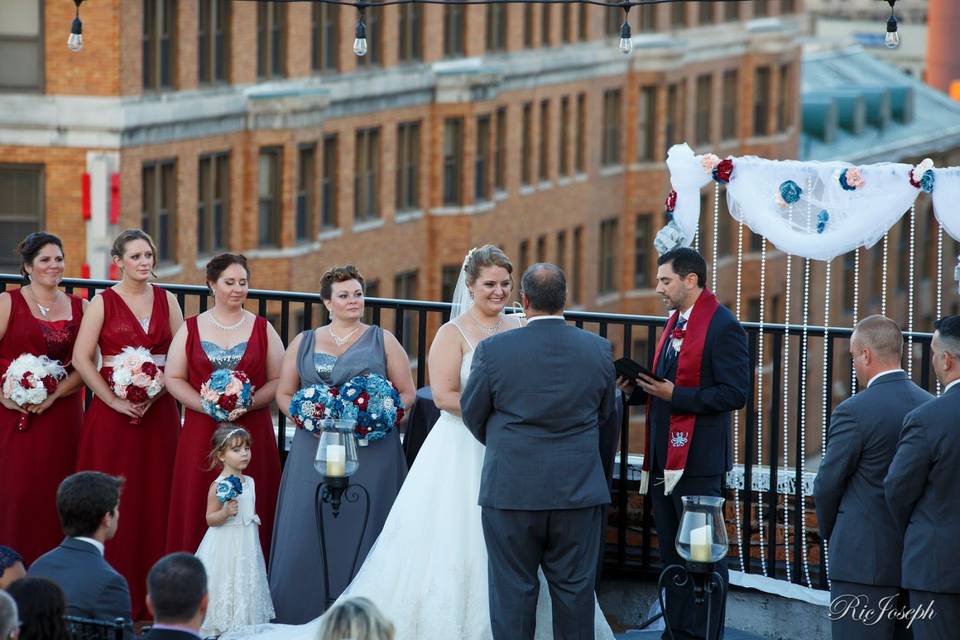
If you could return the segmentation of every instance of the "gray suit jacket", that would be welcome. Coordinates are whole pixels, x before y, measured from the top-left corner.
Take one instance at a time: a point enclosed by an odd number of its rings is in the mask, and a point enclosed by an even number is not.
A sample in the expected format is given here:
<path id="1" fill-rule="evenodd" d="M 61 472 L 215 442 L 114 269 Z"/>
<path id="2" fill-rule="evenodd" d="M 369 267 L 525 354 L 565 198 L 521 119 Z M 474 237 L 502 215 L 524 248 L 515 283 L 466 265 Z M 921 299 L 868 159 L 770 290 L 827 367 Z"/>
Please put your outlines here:
<path id="1" fill-rule="evenodd" d="M 547 510 L 580 508 L 609 503 L 610 497 L 601 462 L 598 427 L 615 411 L 615 375 L 610 342 L 574 327 L 559 318 L 532 321 L 526 327 L 497 335 L 481 342 L 474 352 L 470 378 L 460 397 L 463 422 L 486 447 L 479 498 L 480 506 L 516 510 Z"/>
<path id="2" fill-rule="evenodd" d="M 960 593 L 960 470 L 960 388 L 954 386 L 942 396 L 923 405 L 906 416 L 894 458 L 884 482 L 886 502 L 898 526 L 904 531 L 901 586 L 910 589 L 941 593 Z"/>
<path id="3" fill-rule="evenodd" d="M 836 407 L 831 418 L 828 445 L 817 475 L 814 488 L 816 509 L 821 536 L 829 542 L 829 577 L 833 580 L 883 586 L 899 586 L 902 536 L 885 505 L 883 481 L 894 455 L 903 420 L 906 414 L 931 399 L 931 395 L 910 381 L 905 371 L 883 375 L 872 384 Z"/>
<path id="4" fill-rule="evenodd" d="M 112 568 L 96 548 L 88 542 L 67 537 L 61 544 L 36 560 L 27 572 L 30 576 L 47 578 L 58 584 L 64 592 L 68 615 L 111 621 L 119 617 L 131 622 L 131 601 L 127 580 Z M 134 638 L 132 623 L 125 626 L 125 638 Z"/>

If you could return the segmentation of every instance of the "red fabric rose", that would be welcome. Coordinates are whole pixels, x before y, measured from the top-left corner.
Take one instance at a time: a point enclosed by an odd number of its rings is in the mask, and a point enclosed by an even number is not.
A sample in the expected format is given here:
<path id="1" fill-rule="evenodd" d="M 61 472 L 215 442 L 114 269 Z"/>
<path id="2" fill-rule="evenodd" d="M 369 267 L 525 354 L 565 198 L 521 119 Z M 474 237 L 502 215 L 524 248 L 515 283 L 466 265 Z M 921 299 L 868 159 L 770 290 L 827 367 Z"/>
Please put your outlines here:
<path id="1" fill-rule="evenodd" d="M 20 380 L 20 384 L 22 388 L 27 389 L 32 389 L 33 385 L 29 373 L 24 373 Z"/>
<path id="2" fill-rule="evenodd" d="M 53 376 L 49 375 L 43 378 L 42 382 L 48 394 L 49 395 L 55 393 L 57 389 L 58 384 L 56 379 Z"/>
<path id="3" fill-rule="evenodd" d="M 337 387 L 333 386 L 328 387 L 329 393 L 332 397 L 336 397 L 339 395 L 339 391 Z"/>
<path id="4" fill-rule="evenodd" d="M 219 398 L 218 405 L 222 408 L 227 411 L 232 411 L 236 408 L 237 404 L 237 398 L 236 396 L 224 394 Z"/>
<path id="5" fill-rule="evenodd" d="M 361 409 L 365 409 L 368 405 L 370 395 L 365 391 L 360 393 L 354 401 L 354 404 Z"/>
<path id="6" fill-rule="evenodd" d="M 721 161 L 712 172 L 714 180 L 724 184 L 728 183 L 731 178 L 734 168 L 734 164 L 732 160 L 728 158 Z"/>
<path id="7" fill-rule="evenodd" d="M 127 399 L 131 402 L 137 404 L 145 402 L 149 399 L 145 389 L 134 385 L 129 385 L 127 392 Z"/>
<path id="8" fill-rule="evenodd" d="M 401 406 L 397 409 L 396 420 L 398 422 L 400 422 L 405 414 L 404 410 Z"/>
<path id="9" fill-rule="evenodd" d="M 685 337 L 685 329 L 680 328 L 675 326 L 671 333 L 671 338 L 674 339 L 683 340 Z"/>
<path id="10" fill-rule="evenodd" d="M 144 362 L 141 367 L 141 371 L 152 378 L 157 374 L 158 370 L 157 366 L 152 362 Z"/>
<path id="11" fill-rule="evenodd" d="M 668 212 L 673 212 L 675 209 L 677 201 L 677 194 L 675 190 L 671 190 L 665 200 L 665 210 Z"/>

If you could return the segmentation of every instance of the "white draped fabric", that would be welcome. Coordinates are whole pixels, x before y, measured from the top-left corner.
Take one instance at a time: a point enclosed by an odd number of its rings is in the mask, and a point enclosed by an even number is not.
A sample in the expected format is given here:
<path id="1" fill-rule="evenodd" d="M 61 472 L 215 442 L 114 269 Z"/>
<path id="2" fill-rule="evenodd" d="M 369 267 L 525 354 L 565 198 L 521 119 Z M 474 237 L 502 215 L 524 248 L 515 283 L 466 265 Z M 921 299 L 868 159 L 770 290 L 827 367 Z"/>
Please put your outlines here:
<path id="1" fill-rule="evenodd" d="M 751 156 L 730 158 L 735 167 L 726 188 L 728 206 L 732 216 L 784 252 L 806 258 L 828 260 L 862 246 L 870 248 L 908 211 L 921 191 L 909 181 L 915 167 L 907 164 L 889 163 L 856 166 L 843 162 L 774 161 Z M 712 180 L 709 160 L 694 153 L 686 143 L 669 149 L 667 161 L 672 186 L 677 195 L 673 223 L 660 232 L 660 247 L 691 246 L 698 227 L 700 212 L 700 190 Z M 934 175 L 933 202 L 936 215 L 946 232 L 956 239 L 960 239 L 960 168 L 932 169 Z M 856 189 L 848 190 L 841 185 L 841 173 L 849 169 L 857 169 L 861 178 Z M 918 180 L 928 165 L 924 165 L 915 174 Z"/>

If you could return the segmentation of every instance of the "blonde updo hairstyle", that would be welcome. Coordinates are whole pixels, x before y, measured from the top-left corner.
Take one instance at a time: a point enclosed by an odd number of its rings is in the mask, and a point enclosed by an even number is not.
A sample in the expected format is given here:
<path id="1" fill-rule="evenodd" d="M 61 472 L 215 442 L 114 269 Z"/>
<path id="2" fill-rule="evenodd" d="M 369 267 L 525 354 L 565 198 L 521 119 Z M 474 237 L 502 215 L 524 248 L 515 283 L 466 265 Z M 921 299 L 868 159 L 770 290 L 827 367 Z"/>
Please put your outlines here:
<path id="1" fill-rule="evenodd" d="M 347 599 L 331 608 L 324 617 L 317 635 L 317 640 L 394 640 L 395 634 L 394 626 L 382 613 L 371 600 L 363 597 L 355 597 Z"/>
<path id="2" fill-rule="evenodd" d="M 466 281 L 468 285 L 472 286 L 479 277 L 482 269 L 486 267 L 492 267 L 496 266 L 504 268 L 511 276 L 512 281 L 513 264 L 503 251 L 498 247 L 492 244 L 487 244 L 471 250 L 466 259 L 463 267 L 466 277 Z"/>

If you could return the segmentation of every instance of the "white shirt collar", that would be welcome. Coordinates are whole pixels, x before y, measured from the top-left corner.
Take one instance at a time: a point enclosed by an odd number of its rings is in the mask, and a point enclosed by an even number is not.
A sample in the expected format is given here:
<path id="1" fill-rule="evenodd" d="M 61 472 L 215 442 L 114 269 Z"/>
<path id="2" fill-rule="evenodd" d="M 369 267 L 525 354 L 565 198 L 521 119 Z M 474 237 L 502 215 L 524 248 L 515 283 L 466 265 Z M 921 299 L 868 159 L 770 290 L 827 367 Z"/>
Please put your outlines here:
<path id="1" fill-rule="evenodd" d="M 960 378 L 954 380 L 945 387 L 943 393 L 945 393 L 960 382 Z"/>
<path id="2" fill-rule="evenodd" d="M 895 368 L 897 369 L 892 369 L 881 372 L 875 375 L 869 380 L 867 384 L 868 389 L 876 380 L 882 376 L 888 375 L 893 373 L 904 372 L 903 368 Z"/>
<path id="3" fill-rule="evenodd" d="M 103 543 L 93 538 L 77 536 L 73 539 L 86 542 L 92 545 L 103 555 L 105 551 L 105 547 Z"/>
<path id="4" fill-rule="evenodd" d="M 527 323 L 539 320 L 552 319 L 556 319 L 565 320 L 564 315 L 543 315 L 541 316 L 537 316 L 527 319 Z"/>

